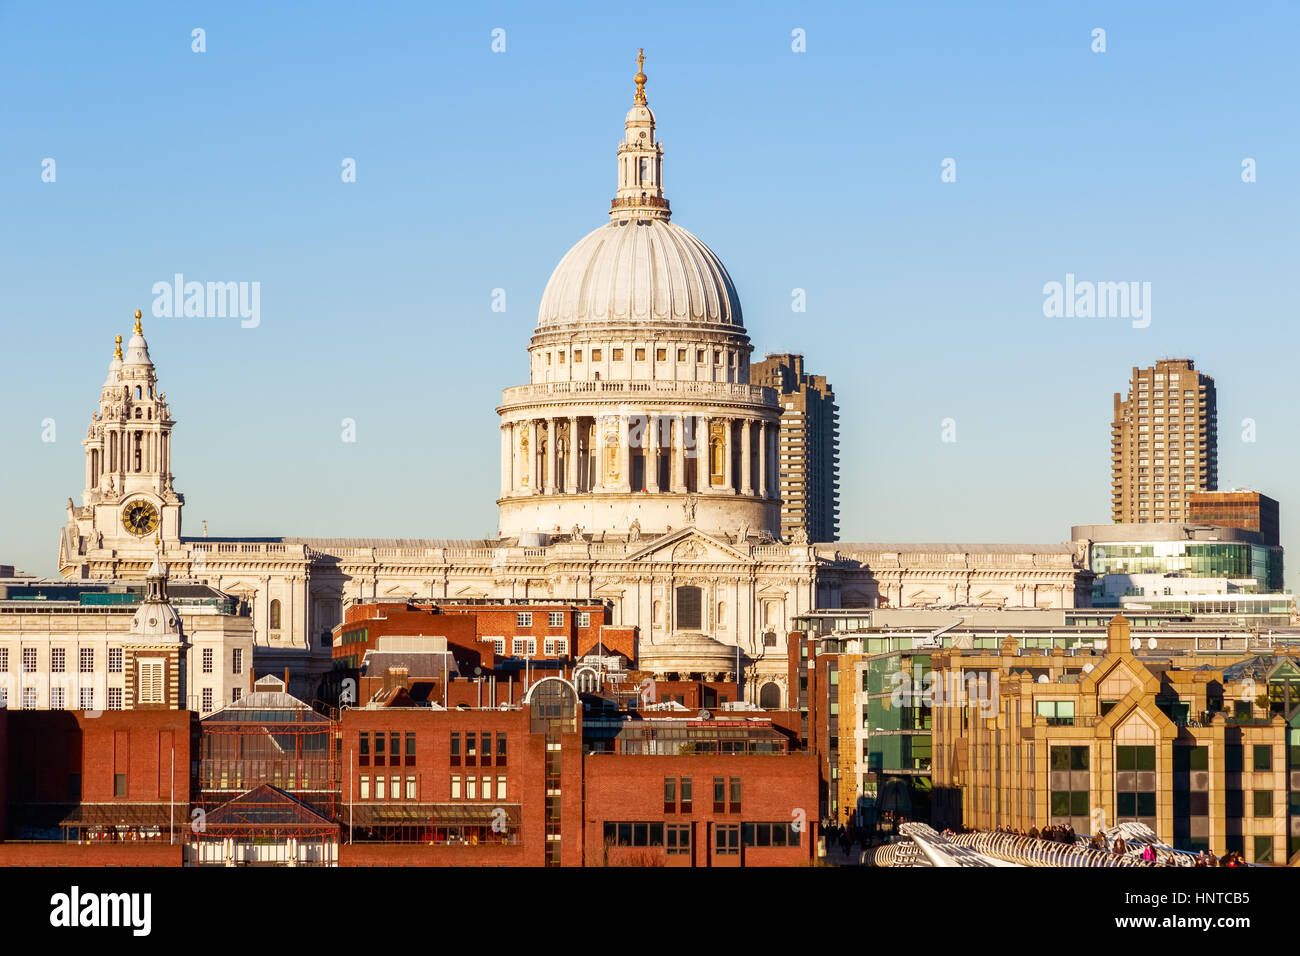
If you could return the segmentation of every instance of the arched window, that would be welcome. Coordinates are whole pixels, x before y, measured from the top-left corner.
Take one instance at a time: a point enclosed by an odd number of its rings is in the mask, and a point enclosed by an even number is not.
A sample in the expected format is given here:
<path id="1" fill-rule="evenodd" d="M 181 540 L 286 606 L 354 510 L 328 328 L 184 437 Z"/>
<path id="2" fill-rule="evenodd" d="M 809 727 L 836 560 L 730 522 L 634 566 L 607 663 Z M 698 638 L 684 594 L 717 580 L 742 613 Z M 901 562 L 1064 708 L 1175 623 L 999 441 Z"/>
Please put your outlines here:
<path id="1" fill-rule="evenodd" d="M 272 631 L 281 629 L 281 602 L 277 599 L 273 599 L 270 604 L 269 612 L 270 620 L 269 627 Z"/>
<path id="2" fill-rule="evenodd" d="M 135 398 L 139 401 L 142 397 L 142 390 L 141 386 L 136 386 L 135 391 Z"/>
<path id="3" fill-rule="evenodd" d="M 721 626 L 726 624 L 726 611 L 727 607 L 725 602 L 719 602 L 717 609 L 717 625 Z"/>
<path id="4" fill-rule="evenodd" d="M 769 681 L 761 687 L 759 697 L 759 706 L 766 710 L 774 710 L 779 709 L 781 696 L 780 689 L 778 685 L 774 682 Z"/>
<path id="5" fill-rule="evenodd" d="M 142 408 L 136 407 L 134 410 L 134 416 L 137 420 L 142 418 Z"/>

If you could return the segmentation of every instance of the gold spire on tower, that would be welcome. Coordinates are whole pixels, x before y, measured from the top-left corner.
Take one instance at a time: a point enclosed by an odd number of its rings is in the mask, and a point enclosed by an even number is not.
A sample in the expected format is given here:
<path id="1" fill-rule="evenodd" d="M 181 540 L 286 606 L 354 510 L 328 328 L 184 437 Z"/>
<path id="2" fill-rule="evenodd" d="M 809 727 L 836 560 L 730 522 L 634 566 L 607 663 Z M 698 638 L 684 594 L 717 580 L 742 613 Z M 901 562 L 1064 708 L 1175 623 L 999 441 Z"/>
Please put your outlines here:
<path id="1" fill-rule="evenodd" d="M 142 335 L 142 329 L 141 322 L 142 314 L 140 310 L 136 310 L 134 314 L 135 321 L 134 334 L 138 335 Z"/>
<path id="2" fill-rule="evenodd" d="M 115 336 L 115 358 L 119 360 L 123 358 L 121 348 L 122 340 L 122 336 L 119 334 Z"/>
<path id="3" fill-rule="evenodd" d="M 639 48 L 639 52 L 637 60 L 638 64 L 638 72 L 634 77 L 637 87 L 634 101 L 636 105 L 642 106 L 646 106 L 647 102 L 644 88 L 647 78 L 643 71 L 643 66 L 645 58 L 643 48 Z"/>

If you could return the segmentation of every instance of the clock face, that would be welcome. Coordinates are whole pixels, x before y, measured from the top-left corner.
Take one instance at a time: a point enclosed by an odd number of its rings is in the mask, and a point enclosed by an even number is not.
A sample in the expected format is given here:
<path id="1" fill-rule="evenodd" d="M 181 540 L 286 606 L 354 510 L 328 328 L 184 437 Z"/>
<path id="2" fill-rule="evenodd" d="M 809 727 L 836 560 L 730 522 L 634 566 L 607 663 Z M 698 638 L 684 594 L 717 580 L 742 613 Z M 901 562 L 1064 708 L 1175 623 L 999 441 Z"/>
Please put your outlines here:
<path id="1" fill-rule="evenodd" d="M 137 499 L 126 506 L 123 512 L 123 522 L 126 529 L 130 534 L 140 537 L 148 534 L 157 529 L 159 522 L 159 514 L 153 504 L 146 500 Z"/>

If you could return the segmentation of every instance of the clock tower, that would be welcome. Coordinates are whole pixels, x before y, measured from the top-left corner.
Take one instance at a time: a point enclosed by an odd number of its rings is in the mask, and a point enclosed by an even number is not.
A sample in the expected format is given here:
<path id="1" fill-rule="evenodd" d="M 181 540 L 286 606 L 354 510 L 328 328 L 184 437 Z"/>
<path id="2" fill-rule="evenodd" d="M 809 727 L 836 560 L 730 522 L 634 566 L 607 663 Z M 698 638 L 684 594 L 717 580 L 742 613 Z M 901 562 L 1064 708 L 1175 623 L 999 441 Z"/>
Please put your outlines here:
<path id="1" fill-rule="evenodd" d="M 144 577 L 155 557 L 154 540 L 158 540 L 163 551 L 180 548 L 182 496 L 174 490 L 170 466 L 170 437 L 173 424 L 164 392 L 158 390 L 157 377 L 142 330 L 140 312 L 136 310 L 134 331 L 123 356 L 121 335 L 116 337 L 116 350 L 100 396 L 99 410 L 93 414 L 85 439 L 85 487 L 80 508 L 68 501 L 69 520 L 60 543 L 60 571 L 66 576 L 103 577 Z"/>

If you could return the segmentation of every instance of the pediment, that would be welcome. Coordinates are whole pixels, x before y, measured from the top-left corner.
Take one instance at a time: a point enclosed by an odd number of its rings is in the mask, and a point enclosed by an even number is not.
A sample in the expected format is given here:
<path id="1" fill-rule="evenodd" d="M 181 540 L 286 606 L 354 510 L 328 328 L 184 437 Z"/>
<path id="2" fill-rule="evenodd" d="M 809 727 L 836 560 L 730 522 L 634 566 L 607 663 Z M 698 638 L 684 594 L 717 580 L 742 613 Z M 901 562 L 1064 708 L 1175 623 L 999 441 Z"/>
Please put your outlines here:
<path id="1" fill-rule="evenodd" d="M 693 528 L 686 528 L 657 538 L 627 558 L 628 562 L 657 563 L 696 563 L 707 564 L 730 563 L 750 565 L 754 563 L 750 556 L 739 551 L 729 544 Z"/>
<path id="2" fill-rule="evenodd" d="M 487 593 L 481 589 L 470 586 L 466 586 L 455 592 L 453 597 L 463 599 L 478 599 L 488 597 Z"/>

